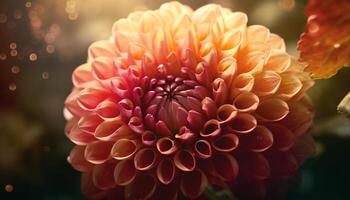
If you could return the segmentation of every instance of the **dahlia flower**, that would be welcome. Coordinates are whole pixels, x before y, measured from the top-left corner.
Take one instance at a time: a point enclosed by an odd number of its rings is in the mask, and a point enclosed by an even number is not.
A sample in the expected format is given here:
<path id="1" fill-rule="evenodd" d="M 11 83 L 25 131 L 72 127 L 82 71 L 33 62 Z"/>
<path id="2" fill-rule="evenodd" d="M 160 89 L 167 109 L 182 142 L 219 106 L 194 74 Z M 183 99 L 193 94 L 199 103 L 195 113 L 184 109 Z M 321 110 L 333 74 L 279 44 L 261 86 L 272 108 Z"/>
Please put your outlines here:
<path id="1" fill-rule="evenodd" d="M 257 25 L 247 26 L 247 16 L 240 12 L 232 12 L 228 9 L 212 4 L 204 6 L 194 11 L 178 2 L 164 3 L 158 10 L 131 13 L 128 17 L 115 22 L 110 39 L 93 43 L 89 48 L 87 62 L 76 69 L 72 76 L 74 87 L 65 104 L 65 115 L 68 120 L 66 134 L 76 145 L 67 159 L 75 169 L 82 172 L 82 191 L 89 198 L 106 198 L 116 196 L 120 199 L 194 199 L 202 197 L 204 189 L 209 185 L 216 189 L 227 189 L 234 191 L 247 185 L 259 185 L 257 190 L 261 190 L 261 183 L 270 178 L 284 178 L 293 175 L 299 166 L 312 152 L 312 140 L 306 132 L 311 125 L 313 116 L 312 107 L 304 92 L 314 84 L 308 74 L 302 71 L 305 67 L 286 53 L 284 41 L 277 35 L 269 32 L 267 28 Z"/>

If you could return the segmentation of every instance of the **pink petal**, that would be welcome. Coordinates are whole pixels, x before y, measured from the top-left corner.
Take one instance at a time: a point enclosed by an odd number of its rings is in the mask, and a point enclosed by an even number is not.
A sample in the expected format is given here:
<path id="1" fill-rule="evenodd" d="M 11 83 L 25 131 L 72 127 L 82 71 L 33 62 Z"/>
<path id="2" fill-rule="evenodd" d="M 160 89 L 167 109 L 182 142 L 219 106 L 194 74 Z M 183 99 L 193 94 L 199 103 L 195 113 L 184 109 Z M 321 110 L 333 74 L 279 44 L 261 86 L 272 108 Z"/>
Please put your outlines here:
<path id="1" fill-rule="evenodd" d="M 80 92 L 77 98 L 77 101 L 80 106 L 84 109 L 90 111 L 96 109 L 97 106 L 103 101 L 110 96 L 110 92 L 103 88 L 102 88 L 99 86 L 91 86 L 93 87 L 88 87 L 84 89 L 81 91 Z"/>
<path id="2" fill-rule="evenodd" d="M 282 125 L 276 124 L 268 124 L 266 127 L 270 130 L 273 136 L 274 140 L 273 144 L 271 148 L 277 150 L 282 151 L 286 151 L 293 147 L 295 143 L 295 137 L 293 133 L 286 127 Z"/>
<path id="3" fill-rule="evenodd" d="M 222 179 L 226 181 L 231 181 L 235 179 L 238 174 L 238 164 L 236 160 L 232 155 L 226 154 L 218 154 L 214 156 L 213 156 L 212 160 L 214 168 L 216 172 L 219 176 Z"/>
<path id="4" fill-rule="evenodd" d="M 286 117 L 289 112 L 289 108 L 288 104 L 284 101 L 279 99 L 268 99 L 261 102 L 257 110 L 256 109 L 256 114 L 257 118 L 262 120 L 265 121 L 278 121 Z"/>
<path id="5" fill-rule="evenodd" d="M 240 165 L 240 176 L 246 179 L 254 178 L 255 179 L 265 179 L 269 177 L 270 175 L 270 168 L 269 163 L 263 154 L 259 153 L 251 152 L 246 152 L 237 155 L 237 159 Z"/>
<path id="6" fill-rule="evenodd" d="M 228 130 L 231 131 L 239 133 L 248 133 L 255 129 L 257 125 L 257 121 L 254 116 L 251 115 L 246 113 L 239 113 L 234 119 L 229 122 L 228 123 Z"/>
<path id="7" fill-rule="evenodd" d="M 175 136 L 175 138 L 179 139 L 181 142 L 186 143 L 192 142 L 196 137 L 196 134 L 194 133 L 189 129 L 185 126 L 182 126 L 179 130 L 179 131 Z"/>
<path id="8" fill-rule="evenodd" d="M 235 134 L 231 133 L 230 134 L 226 134 L 221 136 L 215 140 L 212 144 L 214 149 L 219 152 L 229 152 L 233 151 L 237 147 L 239 143 L 239 139 L 238 138 Z"/>
<path id="9" fill-rule="evenodd" d="M 103 120 L 97 115 L 95 113 L 91 113 L 87 115 L 86 115 L 79 120 L 78 125 L 79 129 L 85 132 L 89 133 L 94 134 L 97 127 Z"/>
<path id="10" fill-rule="evenodd" d="M 96 107 L 95 111 L 101 118 L 106 119 L 111 119 L 116 117 L 119 116 L 120 112 L 120 108 L 119 107 L 113 100 L 108 99 L 102 102 Z"/>
<path id="11" fill-rule="evenodd" d="M 75 69 L 72 76 L 72 80 L 75 87 L 79 87 L 83 84 L 90 81 L 94 80 L 94 78 L 91 73 L 91 65 L 90 63 L 86 63 L 86 64 L 81 65 Z"/>
<path id="12" fill-rule="evenodd" d="M 153 177 L 148 175 L 140 174 L 141 175 L 137 175 L 137 176 L 132 183 L 126 186 L 125 191 L 125 199 L 136 200 L 145 200 L 150 198 L 154 193 L 157 187 L 156 181 Z"/>
<path id="13" fill-rule="evenodd" d="M 214 119 L 207 121 L 204 125 L 200 134 L 203 137 L 215 137 L 219 135 L 221 131 L 220 122 L 217 120 Z"/>
<path id="14" fill-rule="evenodd" d="M 125 186 L 130 184 L 135 178 L 137 173 L 132 160 L 123 160 L 118 163 L 117 164 L 114 170 L 114 174 L 113 176 L 116 184 L 121 186 Z"/>
<path id="15" fill-rule="evenodd" d="M 116 185 L 114 179 L 113 173 L 116 163 L 114 162 L 108 162 L 98 165 L 95 166 L 92 173 L 93 182 L 96 187 L 102 190 L 106 190 L 112 188 Z"/>
<path id="16" fill-rule="evenodd" d="M 131 158 L 136 152 L 137 150 L 137 146 L 136 141 L 131 140 L 127 139 L 118 139 L 113 146 L 111 152 L 111 156 L 115 159 L 119 160 L 123 160 Z"/>
<path id="17" fill-rule="evenodd" d="M 94 58 L 101 57 L 106 57 L 113 58 L 117 56 L 116 48 L 114 44 L 111 42 L 105 40 L 103 41 L 94 42 L 89 48 L 88 53 L 89 56 L 88 56 L 90 60 Z"/>
<path id="18" fill-rule="evenodd" d="M 211 146 L 209 142 L 205 140 L 198 140 L 197 142 L 196 140 L 195 146 L 194 148 L 195 152 L 199 158 L 204 159 L 211 157 L 212 153 Z"/>
<path id="19" fill-rule="evenodd" d="M 183 194 L 186 198 L 192 199 L 196 199 L 197 198 L 201 195 L 208 183 L 207 182 L 207 178 L 204 173 L 198 170 L 195 170 L 195 171 L 184 173 L 181 178 L 180 189 Z"/>
<path id="20" fill-rule="evenodd" d="M 218 118 L 220 122 L 223 123 L 227 122 L 231 120 L 235 117 L 236 117 L 237 113 L 238 113 L 236 108 L 232 105 L 228 104 L 224 104 L 219 107 L 217 111 L 217 120 Z"/>
<path id="21" fill-rule="evenodd" d="M 202 109 L 208 118 L 214 118 L 217 112 L 217 108 L 215 103 L 211 98 L 207 97 L 205 97 L 202 101 Z"/>
<path id="22" fill-rule="evenodd" d="M 87 133 L 81 130 L 76 126 L 73 129 L 68 132 L 67 133 L 67 137 L 73 142 L 78 145 L 86 145 L 96 140 L 96 139 L 93 134 Z"/>
<path id="23" fill-rule="evenodd" d="M 149 148 L 145 148 L 140 150 L 135 154 L 134 161 L 135 168 L 139 170 L 144 171 L 151 169 L 155 167 L 158 161 L 158 154 L 156 151 L 156 150 Z"/>
<path id="24" fill-rule="evenodd" d="M 68 161 L 73 167 L 75 169 L 82 172 L 90 171 L 92 169 L 93 165 L 85 159 L 84 154 L 84 153 L 86 146 L 75 146 L 70 153 L 70 154 L 67 159 Z"/>
<path id="25" fill-rule="evenodd" d="M 199 130 L 203 125 L 204 124 L 204 120 L 201 113 L 196 112 L 198 111 L 190 110 L 188 113 L 187 120 L 190 127 L 195 130 Z"/>
<path id="26" fill-rule="evenodd" d="M 243 135 L 240 139 L 242 146 L 243 147 L 248 149 L 254 152 L 260 152 L 264 151 L 268 149 L 272 146 L 273 142 L 273 136 L 271 132 L 266 127 L 258 125 L 251 133 Z"/>
<path id="27" fill-rule="evenodd" d="M 167 137 L 164 137 L 158 140 L 156 145 L 158 150 L 161 154 L 168 155 L 172 154 L 173 153 L 178 149 L 177 145 L 175 141 Z"/>
<path id="28" fill-rule="evenodd" d="M 157 169 L 157 176 L 160 182 L 167 185 L 171 183 L 174 179 L 176 171 L 174 163 L 170 158 L 165 158 L 158 164 Z"/>
<path id="29" fill-rule="evenodd" d="M 115 142 L 94 141 L 96 142 L 91 143 L 87 145 L 85 150 L 84 155 L 87 161 L 94 164 L 101 164 L 108 160 L 109 159 L 111 150 L 114 143 Z"/>
<path id="30" fill-rule="evenodd" d="M 80 185 L 82 193 L 85 194 L 83 195 L 92 199 L 101 199 L 105 198 L 106 194 L 105 191 L 98 189 L 94 184 L 92 180 L 92 173 L 90 172 L 86 173 L 83 173 L 81 177 L 81 185 Z"/>
<path id="31" fill-rule="evenodd" d="M 180 150 L 175 154 L 174 159 L 175 166 L 179 169 L 183 171 L 192 171 L 195 169 L 196 165 L 196 160 L 192 152 L 191 152 L 187 150 Z"/>
<path id="32" fill-rule="evenodd" d="M 154 132 L 149 131 L 145 131 L 142 135 L 142 143 L 147 146 L 152 146 L 156 144 L 157 138 L 156 134 L 152 133 Z"/>
<path id="33" fill-rule="evenodd" d="M 112 121 L 105 121 L 100 124 L 96 129 L 94 134 L 97 139 L 104 141 L 110 141 L 114 140 L 119 137 L 129 135 L 132 133 L 128 126 L 124 124 L 121 120 L 122 119 L 116 119 Z"/>
<path id="34" fill-rule="evenodd" d="M 227 86 L 224 80 L 220 78 L 218 78 L 214 80 L 212 84 L 212 88 L 213 98 L 217 105 L 219 105 L 223 104 L 227 101 L 227 97 L 228 91 Z"/>

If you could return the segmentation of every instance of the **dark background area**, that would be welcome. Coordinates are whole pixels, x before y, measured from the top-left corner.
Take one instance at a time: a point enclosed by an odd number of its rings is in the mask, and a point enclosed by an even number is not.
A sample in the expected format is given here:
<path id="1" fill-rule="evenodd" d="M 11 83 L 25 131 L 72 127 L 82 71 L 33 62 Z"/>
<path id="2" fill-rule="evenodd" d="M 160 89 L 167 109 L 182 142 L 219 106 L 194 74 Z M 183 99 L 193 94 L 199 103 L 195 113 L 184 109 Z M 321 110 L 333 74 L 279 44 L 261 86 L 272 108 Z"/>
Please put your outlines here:
<path id="1" fill-rule="evenodd" d="M 66 158 L 73 145 L 64 134 L 65 121 L 63 115 L 63 103 L 72 86 L 71 75 L 74 68 L 85 61 L 88 47 L 93 41 L 108 38 L 113 22 L 118 19 L 127 16 L 131 11 L 158 8 L 164 1 L 134 0 L 123 1 L 107 0 L 35 0 L 31 1 L 15 0 L 0 0 L 0 199 L 82 199 L 80 192 L 79 174 L 67 163 Z M 312 131 L 317 143 L 317 154 L 305 164 L 300 171 L 300 182 L 290 188 L 289 199 L 328 199 L 350 199 L 350 156 L 350 121 L 337 114 L 336 109 L 337 105 L 350 88 L 350 69 L 344 69 L 331 79 L 316 81 L 316 86 L 309 92 L 315 104 L 316 116 Z M 217 3 L 236 11 L 243 11 L 249 15 L 249 24 L 261 24 L 269 27 L 271 31 L 285 38 L 289 53 L 297 57 L 296 44 L 306 22 L 304 12 L 307 0 L 248 0 L 244 1 L 234 0 L 217 0 L 213 1 L 181 1 L 195 9 L 207 3 Z"/>

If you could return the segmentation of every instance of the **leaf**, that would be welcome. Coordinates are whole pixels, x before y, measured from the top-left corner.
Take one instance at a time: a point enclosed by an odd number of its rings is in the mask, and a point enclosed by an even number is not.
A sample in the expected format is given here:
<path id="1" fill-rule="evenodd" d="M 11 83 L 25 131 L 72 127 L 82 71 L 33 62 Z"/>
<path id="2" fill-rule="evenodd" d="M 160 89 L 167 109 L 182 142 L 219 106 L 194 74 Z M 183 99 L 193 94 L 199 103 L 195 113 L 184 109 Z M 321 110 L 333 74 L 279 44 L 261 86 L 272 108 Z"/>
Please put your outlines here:
<path id="1" fill-rule="evenodd" d="M 309 0 L 306 12 L 308 19 L 304 33 L 302 34 L 297 47 L 300 52 L 300 60 L 309 63 L 305 70 L 311 73 L 314 78 L 328 78 L 334 75 L 342 67 L 350 64 L 350 0 Z"/>

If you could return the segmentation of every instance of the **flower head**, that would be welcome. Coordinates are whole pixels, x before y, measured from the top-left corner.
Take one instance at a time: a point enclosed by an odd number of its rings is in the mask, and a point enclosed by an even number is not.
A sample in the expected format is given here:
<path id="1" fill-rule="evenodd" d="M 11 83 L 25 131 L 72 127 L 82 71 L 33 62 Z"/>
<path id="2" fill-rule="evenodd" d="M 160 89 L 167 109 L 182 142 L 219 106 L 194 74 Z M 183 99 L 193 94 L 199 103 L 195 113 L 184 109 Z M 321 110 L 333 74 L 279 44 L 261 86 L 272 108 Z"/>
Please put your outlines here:
<path id="1" fill-rule="evenodd" d="M 67 135 L 76 145 L 67 159 L 73 167 L 82 172 L 82 189 L 85 195 L 91 198 L 118 195 L 127 199 L 175 199 L 184 197 L 192 199 L 200 197 L 208 184 L 221 188 L 232 188 L 240 180 L 245 183 L 250 180 L 264 180 L 270 177 L 288 177 L 294 173 L 302 161 L 308 157 L 311 151 L 305 133 L 311 124 L 313 115 L 312 108 L 304 93 L 313 83 L 307 73 L 303 72 L 303 66 L 286 53 L 284 41 L 264 27 L 256 25 L 247 26 L 247 17 L 244 13 L 234 12 L 216 5 L 208 5 L 193 11 L 188 7 L 176 2 L 163 4 L 158 10 L 132 13 L 125 19 L 120 19 L 114 24 L 110 40 L 96 42 L 89 47 L 88 61 L 73 72 L 73 90 L 66 100 Z"/>

